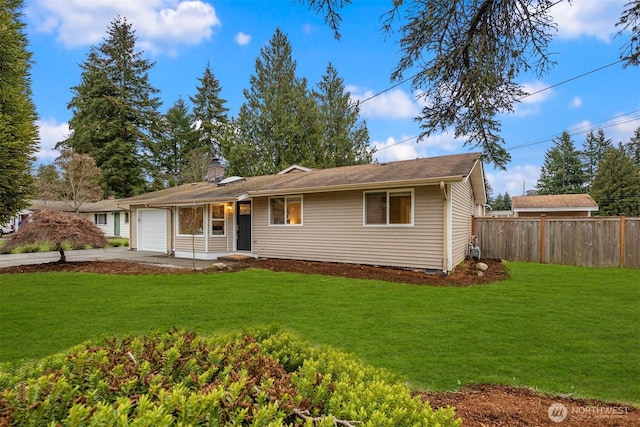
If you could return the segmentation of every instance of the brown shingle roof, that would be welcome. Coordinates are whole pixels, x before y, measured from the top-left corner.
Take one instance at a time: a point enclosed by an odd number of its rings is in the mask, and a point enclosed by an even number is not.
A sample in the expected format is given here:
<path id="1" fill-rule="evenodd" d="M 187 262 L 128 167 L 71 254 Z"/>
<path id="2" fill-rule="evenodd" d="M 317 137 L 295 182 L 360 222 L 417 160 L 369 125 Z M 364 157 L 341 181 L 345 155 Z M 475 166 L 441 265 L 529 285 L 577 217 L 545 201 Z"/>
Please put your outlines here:
<path id="1" fill-rule="evenodd" d="M 217 185 L 205 183 L 193 183 L 120 200 L 119 204 L 130 205 L 168 205 L 194 203 L 210 201 L 229 201 L 243 195 L 251 196 L 328 191 L 353 188 L 365 188 L 409 184 L 420 184 L 441 181 L 461 181 L 470 174 L 480 157 L 479 153 L 462 154 L 384 163 L 380 163 L 313 170 L 306 172 L 267 175 L 246 178 L 224 185 Z"/>
<path id="2" fill-rule="evenodd" d="M 560 195 L 546 195 L 524 196 L 518 196 L 512 197 L 512 210 L 533 209 L 540 209 L 538 210 L 565 208 L 568 210 L 598 210 L 598 204 L 587 194 L 564 194 Z"/>

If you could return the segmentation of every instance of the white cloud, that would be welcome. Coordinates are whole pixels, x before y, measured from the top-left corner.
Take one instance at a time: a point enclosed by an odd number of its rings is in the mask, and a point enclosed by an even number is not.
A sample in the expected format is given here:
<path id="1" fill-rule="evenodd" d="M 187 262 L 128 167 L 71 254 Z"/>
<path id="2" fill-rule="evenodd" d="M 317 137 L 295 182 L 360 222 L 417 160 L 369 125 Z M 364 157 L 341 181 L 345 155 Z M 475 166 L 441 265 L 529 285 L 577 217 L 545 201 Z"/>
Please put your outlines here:
<path id="1" fill-rule="evenodd" d="M 237 44 L 241 46 L 244 46 L 249 44 L 251 39 L 251 36 L 242 32 L 239 32 L 234 39 Z"/>
<path id="2" fill-rule="evenodd" d="M 541 105 L 555 94 L 554 93 L 553 89 L 546 89 L 550 86 L 542 81 L 536 80 L 536 81 L 524 83 L 520 86 L 528 95 L 522 98 L 520 102 L 514 105 L 514 111 L 513 115 L 517 117 L 526 117 L 539 114 L 541 111 Z"/>
<path id="3" fill-rule="evenodd" d="M 523 185 L 525 191 L 535 189 L 540 173 L 540 166 L 536 165 L 526 164 L 511 167 L 506 170 L 501 170 L 494 172 L 490 172 L 485 168 L 486 176 L 494 192 L 494 196 L 508 192 L 510 196 L 519 196 L 523 195 Z"/>
<path id="4" fill-rule="evenodd" d="M 558 26 L 558 37 L 562 39 L 573 39 L 585 36 L 594 37 L 608 43 L 619 29 L 614 27 L 623 10 L 625 4 L 629 0 L 580 0 L 571 2 L 561 2 L 553 6 L 549 12 L 553 15 Z"/>
<path id="5" fill-rule="evenodd" d="M 452 133 L 447 132 L 429 136 L 431 137 L 418 141 L 415 135 L 413 136 L 404 135 L 397 139 L 393 137 L 389 137 L 386 141 L 374 141 L 373 144 L 378 151 L 374 155 L 375 159 L 380 162 L 406 160 L 450 154 L 456 152 L 462 152 L 464 143 L 463 140 L 454 138 Z"/>
<path id="6" fill-rule="evenodd" d="M 68 123 L 59 123 L 54 119 L 48 119 L 46 120 L 38 120 L 36 123 L 39 129 L 40 145 L 39 150 L 36 154 L 36 156 L 41 163 L 50 163 L 61 154 L 55 149 L 55 145 L 59 142 L 64 140 L 68 137 L 70 132 Z"/>
<path id="7" fill-rule="evenodd" d="M 175 54 L 179 45 L 193 45 L 210 38 L 213 32 L 213 28 L 221 25 L 213 7 L 209 3 L 202 1 L 167 0 L 34 0 L 33 5 L 26 9 L 26 15 L 35 25 L 37 31 L 55 34 L 57 40 L 66 47 L 71 48 L 96 44 L 103 40 L 110 23 L 119 15 L 126 18 L 136 32 L 140 48 L 153 52 Z"/>
<path id="8" fill-rule="evenodd" d="M 395 119 L 402 118 L 414 118 L 419 112 L 413 98 L 405 92 L 399 89 L 392 90 L 373 97 L 374 91 L 368 90 L 360 93 L 358 88 L 354 86 L 348 86 L 345 90 L 351 94 L 352 102 L 361 101 L 360 112 L 364 118 L 370 118 L 374 117 L 383 118 L 391 118 Z"/>
<path id="9" fill-rule="evenodd" d="M 398 141 L 404 141 L 404 139 L 397 140 L 391 136 L 384 142 L 375 141 L 373 145 L 374 145 L 378 151 L 374 155 L 375 159 L 380 162 L 384 162 L 405 160 L 414 159 L 420 157 L 417 149 L 418 147 L 414 139 L 400 143 Z"/>
<path id="10" fill-rule="evenodd" d="M 581 107 L 583 102 L 581 98 L 578 96 L 574 96 L 570 104 L 570 107 L 576 109 Z"/>

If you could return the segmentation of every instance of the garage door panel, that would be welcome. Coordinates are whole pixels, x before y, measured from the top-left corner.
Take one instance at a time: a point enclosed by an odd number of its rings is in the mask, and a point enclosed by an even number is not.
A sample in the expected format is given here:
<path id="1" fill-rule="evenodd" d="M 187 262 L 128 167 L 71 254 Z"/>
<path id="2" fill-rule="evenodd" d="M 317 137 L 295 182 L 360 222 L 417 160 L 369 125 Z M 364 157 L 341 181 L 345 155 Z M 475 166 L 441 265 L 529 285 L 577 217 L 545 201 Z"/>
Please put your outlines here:
<path id="1" fill-rule="evenodd" d="M 141 209 L 138 213 L 138 250 L 158 252 L 167 252 L 167 226 L 166 211 L 162 209 Z"/>

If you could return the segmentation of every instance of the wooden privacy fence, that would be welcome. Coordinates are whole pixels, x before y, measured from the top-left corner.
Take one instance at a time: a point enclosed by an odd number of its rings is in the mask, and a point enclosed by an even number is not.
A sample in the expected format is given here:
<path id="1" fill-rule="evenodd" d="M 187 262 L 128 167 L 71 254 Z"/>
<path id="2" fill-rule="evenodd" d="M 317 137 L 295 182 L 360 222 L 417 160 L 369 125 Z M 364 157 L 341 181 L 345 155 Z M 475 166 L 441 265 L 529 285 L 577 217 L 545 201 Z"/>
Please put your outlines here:
<path id="1" fill-rule="evenodd" d="M 472 233 L 477 236 L 482 258 L 598 267 L 619 267 L 640 268 L 640 218 L 613 217 L 553 218 L 543 216 L 534 218 L 473 218 Z"/>

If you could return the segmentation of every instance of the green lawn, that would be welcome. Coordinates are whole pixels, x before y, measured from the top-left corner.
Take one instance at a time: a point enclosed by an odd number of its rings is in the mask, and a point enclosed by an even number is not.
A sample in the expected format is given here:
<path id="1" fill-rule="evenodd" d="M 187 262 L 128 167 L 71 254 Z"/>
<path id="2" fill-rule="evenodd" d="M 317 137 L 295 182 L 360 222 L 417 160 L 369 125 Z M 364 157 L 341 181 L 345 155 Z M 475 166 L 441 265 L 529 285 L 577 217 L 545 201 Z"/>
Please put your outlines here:
<path id="1" fill-rule="evenodd" d="M 640 269 L 596 269 L 528 263 L 508 263 L 513 278 L 499 283 L 464 288 L 428 287 L 318 276 L 250 270 L 235 273 L 164 276 L 108 276 L 80 273 L 0 275 L 0 361 L 6 362 L 49 355 L 91 338 L 168 329 L 175 326 L 208 334 L 267 324 L 277 325 L 317 344 L 328 344 L 356 354 L 365 361 L 404 374 L 415 388 L 451 390 L 468 383 L 485 382 L 525 385 L 550 393 L 574 393 L 578 396 L 640 404 Z"/>

